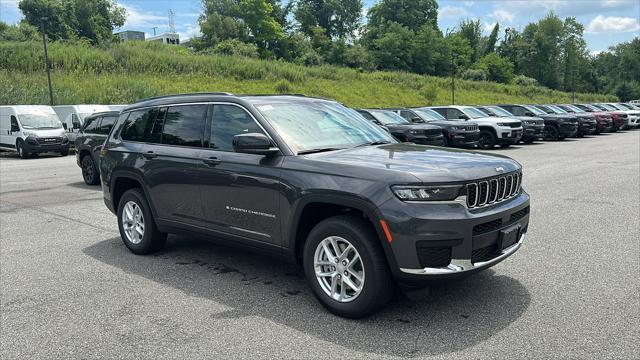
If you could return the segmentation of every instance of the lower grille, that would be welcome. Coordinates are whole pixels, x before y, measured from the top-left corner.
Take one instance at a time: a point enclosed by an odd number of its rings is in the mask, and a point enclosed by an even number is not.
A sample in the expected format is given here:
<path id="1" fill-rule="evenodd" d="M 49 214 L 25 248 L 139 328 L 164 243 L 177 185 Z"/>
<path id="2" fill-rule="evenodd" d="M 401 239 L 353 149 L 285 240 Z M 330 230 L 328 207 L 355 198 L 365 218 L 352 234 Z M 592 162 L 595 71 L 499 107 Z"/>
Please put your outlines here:
<path id="1" fill-rule="evenodd" d="M 496 245 L 491 245 L 486 247 L 480 248 L 472 251 L 472 255 L 471 260 L 472 263 L 483 262 L 491 260 L 495 258 L 501 254 Z"/>
<path id="2" fill-rule="evenodd" d="M 514 222 L 519 220 L 526 216 L 529 212 L 530 211 L 530 207 L 528 206 L 510 215 L 510 222 Z"/>
<path id="3" fill-rule="evenodd" d="M 60 137 L 51 137 L 47 138 L 37 138 L 38 143 L 41 145 L 57 145 L 62 143 L 62 138 Z"/>
<path id="4" fill-rule="evenodd" d="M 444 267 L 448 266 L 451 262 L 451 247 L 425 247 L 417 246 L 417 250 L 419 262 L 421 267 Z"/>
<path id="5" fill-rule="evenodd" d="M 502 219 L 498 219 L 487 222 L 474 226 L 473 231 L 473 236 L 478 235 L 489 232 L 499 229 L 502 225 Z"/>
<path id="6" fill-rule="evenodd" d="M 438 129 L 433 129 L 431 130 L 426 130 L 424 131 L 424 135 L 429 136 L 437 136 L 442 134 L 442 131 Z"/>

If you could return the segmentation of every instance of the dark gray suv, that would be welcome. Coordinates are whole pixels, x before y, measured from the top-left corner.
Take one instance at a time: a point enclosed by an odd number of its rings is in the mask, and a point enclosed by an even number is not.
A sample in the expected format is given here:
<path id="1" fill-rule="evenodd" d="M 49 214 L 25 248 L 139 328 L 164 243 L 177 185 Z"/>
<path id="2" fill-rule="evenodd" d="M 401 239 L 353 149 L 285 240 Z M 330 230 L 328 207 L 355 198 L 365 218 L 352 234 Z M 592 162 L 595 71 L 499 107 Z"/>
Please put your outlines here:
<path id="1" fill-rule="evenodd" d="M 312 292 L 326 308 L 338 315 L 355 318 L 368 315 L 381 308 L 391 297 L 397 283 L 424 285 L 433 280 L 459 277 L 493 266 L 515 252 L 522 245 L 529 221 L 529 196 L 522 188 L 522 170 L 519 164 L 507 157 L 460 150 L 399 143 L 388 133 L 335 101 L 299 96 L 237 96 L 222 93 L 169 96 L 142 101 L 124 109 L 101 151 L 101 178 L 105 204 L 116 216 L 124 244 L 135 254 L 147 254 L 162 248 L 168 233 L 198 234 L 235 244 L 241 244 L 301 264 Z"/>

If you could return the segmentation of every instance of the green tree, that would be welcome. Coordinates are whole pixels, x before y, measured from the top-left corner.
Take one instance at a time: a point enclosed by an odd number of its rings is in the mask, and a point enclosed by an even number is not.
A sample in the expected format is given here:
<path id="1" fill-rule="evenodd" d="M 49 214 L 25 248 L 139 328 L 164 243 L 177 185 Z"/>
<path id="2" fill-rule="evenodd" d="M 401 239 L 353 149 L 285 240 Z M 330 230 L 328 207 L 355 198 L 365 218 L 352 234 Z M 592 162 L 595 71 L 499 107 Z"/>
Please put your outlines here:
<path id="1" fill-rule="evenodd" d="M 448 62 L 446 56 L 446 45 L 441 33 L 428 24 L 424 24 L 418 31 L 413 38 L 412 47 L 412 58 L 413 60 L 412 71 L 423 74 L 436 74 L 440 72 L 445 72 L 442 68 L 447 66 Z"/>
<path id="2" fill-rule="evenodd" d="M 238 0 L 202 0 L 203 12 L 198 19 L 202 35 L 203 36 L 199 39 L 200 47 L 212 47 L 221 41 L 235 39 L 245 42 L 249 41 L 249 30 L 245 23 L 239 18 L 240 12 L 240 4 Z"/>
<path id="3" fill-rule="evenodd" d="M 586 64 L 588 54 L 585 40 L 583 39 L 584 26 L 578 22 L 575 18 L 571 17 L 565 19 L 563 26 L 563 34 L 561 44 L 562 49 L 563 75 L 563 89 L 567 91 L 576 90 L 582 87 L 581 84 L 575 84 L 581 80 L 580 73 L 586 69 L 585 62 Z"/>
<path id="4" fill-rule="evenodd" d="M 514 66 L 508 59 L 501 57 L 495 53 L 491 53 L 481 58 L 480 58 L 476 64 L 476 68 L 483 70 L 487 75 L 488 80 L 503 83 L 509 83 L 513 80 L 514 76 L 513 70 Z"/>
<path id="5" fill-rule="evenodd" d="M 493 28 L 491 33 L 486 41 L 485 47 L 483 55 L 486 55 L 495 51 L 496 46 L 498 38 L 499 28 L 499 23 L 496 23 L 496 24 Z"/>
<path id="6" fill-rule="evenodd" d="M 412 54 L 413 50 L 411 46 L 415 33 L 407 27 L 395 22 L 391 22 L 386 26 L 378 37 L 371 40 L 369 48 L 379 68 L 385 69 L 409 71 L 412 69 Z"/>
<path id="7" fill-rule="evenodd" d="M 473 51 L 471 57 L 471 62 L 476 62 L 478 58 L 482 55 L 483 49 L 481 49 L 482 39 L 482 33 L 480 19 L 476 20 L 462 20 L 459 25 L 459 32 L 460 36 L 467 40 L 469 45 Z"/>
<path id="8" fill-rule="evenodd" d="M 260 49 L 265 49 L 268 43 L 278 40 L 283 37 L 283 32 L 280 24 L 272 16 L 273 10 L 273 6 L 265 0 L 241 0 L 239 9 L 242 14 L 242 21 L 246 24 L 250 31 L 250 35 L 253 40 Z"/>
<path id="9" fill-rule="evenodd" d="M 519 56 L 520 68 L 524 75 L 535 78 L 542 84 L 553 89 L 557 89 L 561 83 L 560 74 L 561 54 L 561 42 L 563 38 L 564 30 L 564 25 L 562 20 L 553 13 L 549 13 L 547 16 L 536 23 L 532 23 L 526 26 L 522 35 L 522 39 L 526 46 L 525 51 Z"/>
<path id="10" fill-rule="evenodd" d="M 17 25 L 10 25 L 0 21 L 0 41 L 13 41 L 22 42 L 26 41 L 39 40 L 39 34 L 38 29 L 31 25 L 25 22 L 22 22 Z"/>
<path id="11" fill-rule="evenodd" d="M 313 29 L 317 27 L 324 29 L 326 35 L 332 38 L 351 38 L 360 25 L 360 19 L 363 5 L 362 0 L 299 0 L 294 12 L 295 18 L 299 23 L 301 31 L 308 35 L 312 35 Z"/>
<path id="12" fill-rule="evenodd" d="M 21 0 L 18 6 L 24 15 L 24 20 L 33 26 L 40 27 L 42 17 L 47 17 L 45 30 L 48 37 L 53 40 L 81 38 L 89 40 L 93 45 L 113 40 L 114 38 L 112 34 L 114 29 L 123 25 L 126 17 L 125 9 L 117 4 L 114 0 Z"/>
<path id="13" fill-rule="evenodd" d="M 437 29 L 438 3 L 434 0 L 382 0 L 372 6 L 368 13 L 369 21 L 366 27 L 373 28 L 384 26 L 389 22 L 395 22 L 413 31 L 417 31 L 424 25 L 430 24 L 432 28 Z"/>

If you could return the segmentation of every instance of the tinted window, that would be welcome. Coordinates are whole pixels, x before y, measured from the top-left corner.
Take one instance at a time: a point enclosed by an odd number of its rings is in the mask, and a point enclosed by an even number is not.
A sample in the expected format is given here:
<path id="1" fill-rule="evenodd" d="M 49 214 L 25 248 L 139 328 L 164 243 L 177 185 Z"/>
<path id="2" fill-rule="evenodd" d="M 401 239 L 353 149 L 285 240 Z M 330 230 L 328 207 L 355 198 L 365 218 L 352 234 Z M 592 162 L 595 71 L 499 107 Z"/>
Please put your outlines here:
<path id="1" fill-rule="evenodd" d="M 168 108 L 162 131 L 162 144 L 182 146 L 200 147 L 204 121 L 207 105 L 186 105 Z"/>
<path id="2" fill-rule="evenodd" d="M 152 128 L 149 141 L 151 143 L 156 143 L 158 144 L 162 143 L 162 138 L 163 124 L 166 116 L 167 108 L 162 108 L 157 111 L 153 121 Z"/>
<path id="3" fill-rule="evenodd" d="M 234 151 L 232 143 L 234 135 L 248 133 L 263 133 L 260 127 L 246 111 L 236 106 L 228 105 L 214 105 L 212 119 L 210 147 L 222 151 Z"/>
<path id="4" fill-rule="evenodd" d="M 446 110 L 446 118 L 450 120 L 459 119 L 461 119 L 462 112 L 457 109 L 449 108 L 447 109 Z"/>
<path id="5" fill-rule="evenodd" d="M 113 116 L 105 116 L 107 117 L 103 117 L 101 122 L 100 123 L 100 127 L 98 132 L 101 134 L 108 134 L 113 126 L 117 119 L 117 117 Z"/>
<path id="6" fill-rule="evenodd" d="M 369 120 L 375 121 L 376 120 L 372 115 L 365 111 L 358 111 L 362 116 Z"/>
<path id="7" fill-rule="evenodd" d="M 85 122 L 83 131 L 89 133 L 94 133 L 98 126 L 99 122 L 99 117 L 90 117 L 92 118 L 87 118 Z"/>
<path id="8" fill-rule="evenodd" d="M 400 112 L 400 116 L 401 116 L 407 120 L 411 121 L 413 117 L 415 117 L 413 113 L 410 111 L 405 110 L 401 110 Z"/>
<path id="9" fill-rule="evenodd" d="M 153 117 L 155 115 L 156 109 L 150 109 L 146 110 L 140 110 L 132 112 L 120 132 L 122 140 L 144 142 L 148 141 Z"/>
<path id="10" fill-rule="evenodd" d="M 517 116 L 526 116 L 527 111 L 524 108 L 520 107 L 510 107 L 506 109 Z"/>

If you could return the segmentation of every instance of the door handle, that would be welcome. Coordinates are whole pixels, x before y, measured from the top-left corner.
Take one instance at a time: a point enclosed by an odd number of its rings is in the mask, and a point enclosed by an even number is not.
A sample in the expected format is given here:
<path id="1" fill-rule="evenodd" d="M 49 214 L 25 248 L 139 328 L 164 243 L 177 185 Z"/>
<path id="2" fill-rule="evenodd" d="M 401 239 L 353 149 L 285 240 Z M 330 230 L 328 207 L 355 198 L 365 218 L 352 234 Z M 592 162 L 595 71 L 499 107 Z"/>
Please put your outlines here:
<path id="1" fill-rule="evenodd" d="M 143 154 L 144 157 L 148 159 L 152 159 L 157 157 L 158 155 L 151 151 L 148 152 Z"/>
<path id="2" fill-rule="evenodd" d="M 215 157 L 209 157 L 211 158 L 203 159 L 203 162 L 207 165 L 212 167 L 217 165 L 221 163 L 221 160 Z"/>

